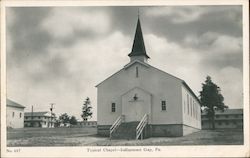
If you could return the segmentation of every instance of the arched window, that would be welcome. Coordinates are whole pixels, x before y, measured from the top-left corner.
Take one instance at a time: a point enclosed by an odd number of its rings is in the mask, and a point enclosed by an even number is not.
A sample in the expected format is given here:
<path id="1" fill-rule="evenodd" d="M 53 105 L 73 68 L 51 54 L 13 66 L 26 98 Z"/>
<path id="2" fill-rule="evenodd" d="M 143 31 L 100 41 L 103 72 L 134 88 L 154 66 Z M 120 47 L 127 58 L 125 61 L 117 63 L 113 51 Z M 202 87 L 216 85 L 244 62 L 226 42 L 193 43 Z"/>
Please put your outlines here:
<path id="1" fill-rule="evenodd" d="M 161 100 L 162 111 L 166 111 L 166 101 L 164 99 L 162 102 Z"/>

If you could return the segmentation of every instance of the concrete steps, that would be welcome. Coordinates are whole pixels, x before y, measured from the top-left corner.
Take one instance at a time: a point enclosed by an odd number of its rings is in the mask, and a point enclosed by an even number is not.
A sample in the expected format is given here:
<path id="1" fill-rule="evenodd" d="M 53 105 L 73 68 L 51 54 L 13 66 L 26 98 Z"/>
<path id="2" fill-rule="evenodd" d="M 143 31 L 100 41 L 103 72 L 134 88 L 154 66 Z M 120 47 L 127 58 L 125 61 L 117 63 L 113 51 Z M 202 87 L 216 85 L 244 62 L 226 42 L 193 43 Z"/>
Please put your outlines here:
<path id="1" fill-rule="evenodd" d="M 136 128 L 139 123 L 140 122 L 125 122 L 121 124 L 112 134 L 111 140 L 112 139 L 132 139 L 134 140 L 136 136 Z"/>

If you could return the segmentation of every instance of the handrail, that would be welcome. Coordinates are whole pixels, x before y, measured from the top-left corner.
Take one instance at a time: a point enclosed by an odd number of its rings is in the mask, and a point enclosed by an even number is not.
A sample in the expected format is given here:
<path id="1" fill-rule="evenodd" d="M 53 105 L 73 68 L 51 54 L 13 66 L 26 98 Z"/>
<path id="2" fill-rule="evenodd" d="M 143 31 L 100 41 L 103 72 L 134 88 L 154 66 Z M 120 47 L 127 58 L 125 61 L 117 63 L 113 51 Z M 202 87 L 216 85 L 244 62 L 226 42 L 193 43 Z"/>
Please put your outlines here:
<path id="1" fill-rule="evenodd" d="M 114 129 L 115 131 L 124 120 L 124 115 L 120 115 L 122 116 L 119 116 L 110 128 L 110 140 L 112 135 L 112 134 L 114 131 Z"/>
<path id="2" fill-rule="evenodd" d="M 141 140 L 143 136 L 142 137 L 142 132 L 143 130 L 146 126 L 148 122 L 148 116 L 149 115 L 145 114 L 136 128 L 136 139 L 138 139 L 141 135 Z"/>

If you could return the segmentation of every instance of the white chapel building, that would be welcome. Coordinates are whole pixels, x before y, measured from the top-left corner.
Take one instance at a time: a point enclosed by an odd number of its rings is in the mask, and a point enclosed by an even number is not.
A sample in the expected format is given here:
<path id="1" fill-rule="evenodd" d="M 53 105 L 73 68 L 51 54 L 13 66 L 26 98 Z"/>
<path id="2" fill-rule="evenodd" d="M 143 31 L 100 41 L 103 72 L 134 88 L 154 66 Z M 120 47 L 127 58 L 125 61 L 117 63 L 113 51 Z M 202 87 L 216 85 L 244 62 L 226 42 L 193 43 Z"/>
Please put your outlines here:
<path id="1" fill-rule="evenodd" d="M 199 130 L 201 129 L 201 114 L 200 103 L 198 98 L 184 80 L 178 78 L 170 74 L 156 68 L 148 64 L 149 57 L 146 51 L 144 44 L 143 36 L 140 23 L 140 19 L 138 18 L 134 40 L 131 53 L 127 55 L 130 57 L 130 62 L 120 70 L 97 85 L 97 122 L 98 134 L 104 136 L 110 136 L 111 138 L 134 139 L 149 137 L 160 137 L 183 136 Z"/>

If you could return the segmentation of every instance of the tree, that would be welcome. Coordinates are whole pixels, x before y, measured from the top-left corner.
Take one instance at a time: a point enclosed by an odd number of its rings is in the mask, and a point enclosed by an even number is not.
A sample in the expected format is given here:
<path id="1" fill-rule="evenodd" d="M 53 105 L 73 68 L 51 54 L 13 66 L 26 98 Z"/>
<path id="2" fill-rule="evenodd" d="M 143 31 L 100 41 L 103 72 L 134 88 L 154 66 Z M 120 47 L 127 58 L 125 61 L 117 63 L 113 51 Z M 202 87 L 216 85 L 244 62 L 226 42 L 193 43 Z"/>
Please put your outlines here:
<path id="1" fill-rule="evenodd" d="M 60 125 L 60 120 L 59 119 L 55 119 L 55 124 L 54 125 L 55 127 L 59 127 Z"/>
<path id="2" fill-rule="evenodd" d="M 59 116 L 59 118 L 60 122 L 64 124 L 65 127 L 68 122 L 69 124 L 70 118 L 67 113 L 65 113 Z"/>
<path id="3" fill-rule="evenodd" d="M 89 98 L 88 96 L 84 102 L 82 109 L 82 113 L 81 117 L 82 117 L 84 121 L 87 121 L 89 117 L 90 119 L 92 117 L 92 113 L 91 109 L 92 111 L 91 103 Z"/>
<path id="4" fill-rule="evenodd" d="M 71 116 L 69 122 L 71 125 L 76 125 L 77 123 L 76 117 L 75 116 Z"/>
<path id="5" fill-rule="evenodd" d="M 201 105 L 205 111 L 210 123 L 211 125 L 212 123 L 212 129 L 215 129 L 215 125 L 214 121 L 215 111 L 218 110 L 224 111 L 225 108 L 229 108 L 224 104 L 224 98 L 221 93 L 221 89 L 216 84 L 212 82 L 212 80 L 210 76 L 207 76 L 205 82 L 206 83 L 202 83 L 202 91 L 200 91 L 200 97 Z"/>

